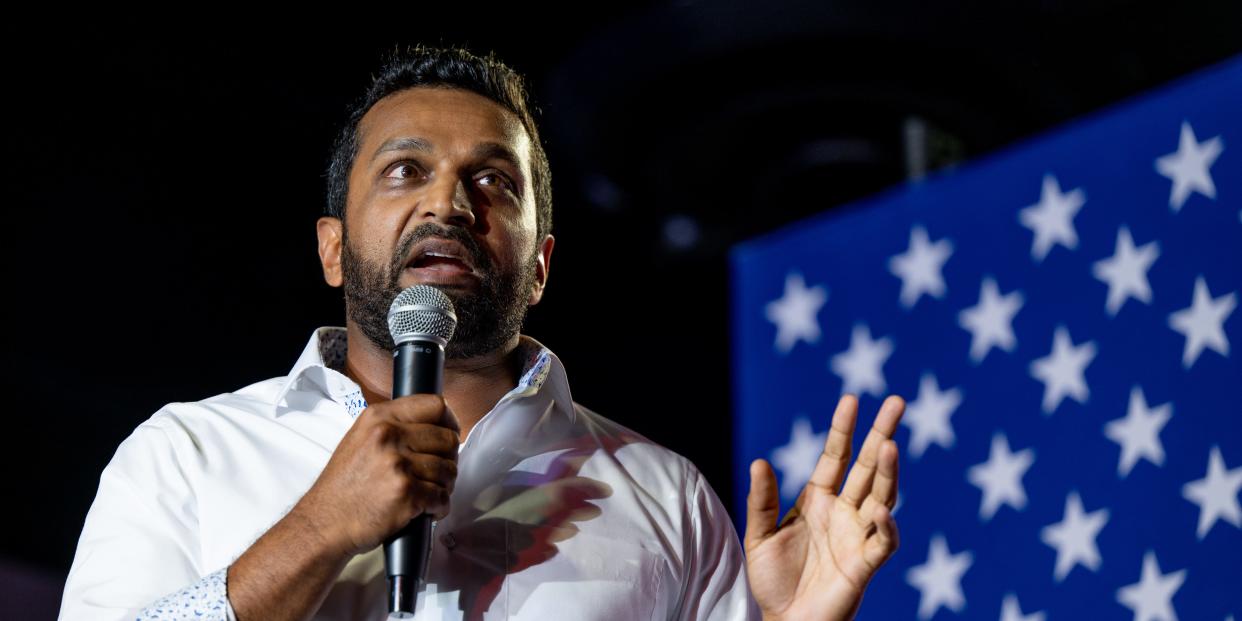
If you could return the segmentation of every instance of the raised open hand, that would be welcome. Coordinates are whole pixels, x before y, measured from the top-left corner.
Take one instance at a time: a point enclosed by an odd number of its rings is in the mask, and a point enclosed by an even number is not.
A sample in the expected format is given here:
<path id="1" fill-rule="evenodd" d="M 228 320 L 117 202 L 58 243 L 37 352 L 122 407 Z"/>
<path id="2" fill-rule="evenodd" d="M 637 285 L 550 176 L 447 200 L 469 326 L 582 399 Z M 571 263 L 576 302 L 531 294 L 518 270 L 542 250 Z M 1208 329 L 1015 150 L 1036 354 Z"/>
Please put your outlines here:
<path id="1" fill-rule="evenodd" d="M 864 591 L 874 573 L 891 557 L 898 545 L 898 531 L 891 510 L 896 501 L 898 449 L 892 437 L 906 406 L 903 399 L 892 394 L 884 402 L 842 489 L 841 484 L 851 456 L 851 441 L 857 417 L 858 401 L 854 395 L 846 394 L 837 403 L 826 444 L 807 485 L 779 525 L 779 496 L 775 474 L 765 459 L 752 462 L 745 545 L 750 588 L 766 620 L 847 620 L 855 617 Z"/>

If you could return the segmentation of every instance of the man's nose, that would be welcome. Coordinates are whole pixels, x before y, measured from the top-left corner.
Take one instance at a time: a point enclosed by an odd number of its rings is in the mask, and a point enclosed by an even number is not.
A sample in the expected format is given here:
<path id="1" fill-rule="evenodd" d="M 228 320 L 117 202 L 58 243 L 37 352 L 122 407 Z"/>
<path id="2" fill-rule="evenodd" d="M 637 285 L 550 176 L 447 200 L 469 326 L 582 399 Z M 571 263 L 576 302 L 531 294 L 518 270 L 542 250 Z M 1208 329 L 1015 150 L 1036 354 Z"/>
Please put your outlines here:
<path id="1" fill-rule="evenodd" d="M 471 228 L 475 225 L 475 216 L 469 193 L 463 180 L 459 178 L 442 178 L 436 182 L 420 208 L 420 219 L 431 217 L 443 223 Z"/>

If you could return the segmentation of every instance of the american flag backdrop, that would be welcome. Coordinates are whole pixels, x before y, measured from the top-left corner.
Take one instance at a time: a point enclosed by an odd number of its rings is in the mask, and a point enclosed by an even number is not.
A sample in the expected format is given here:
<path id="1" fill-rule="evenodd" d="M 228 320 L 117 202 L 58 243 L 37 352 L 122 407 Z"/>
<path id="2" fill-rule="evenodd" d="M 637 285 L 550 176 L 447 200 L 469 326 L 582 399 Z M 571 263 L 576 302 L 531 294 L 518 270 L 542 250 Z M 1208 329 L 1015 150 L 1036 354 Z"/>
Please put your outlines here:
<path id="1" fill-rule="evenodd" d="M 736 514 L 743 529 L 750 460 L 763 456 L 775 465 L 786 509 L 809 477 L 824 442 L 832 411 L 842 391 L 861 395 L 855 456 L 885 394 L 900 394 L 909 404 L 896 438 L 901 451 L 899 500 L 894 514 L 902 536 L 899 550 L 874 579 L 864 598 L 860 619 L 1149 620 L 1242 618 L 1242 359 L 1242 60 L 1235 59 L 981 160 L 794 225 L 734 248 L 732 261 L 735 394 Z"/>

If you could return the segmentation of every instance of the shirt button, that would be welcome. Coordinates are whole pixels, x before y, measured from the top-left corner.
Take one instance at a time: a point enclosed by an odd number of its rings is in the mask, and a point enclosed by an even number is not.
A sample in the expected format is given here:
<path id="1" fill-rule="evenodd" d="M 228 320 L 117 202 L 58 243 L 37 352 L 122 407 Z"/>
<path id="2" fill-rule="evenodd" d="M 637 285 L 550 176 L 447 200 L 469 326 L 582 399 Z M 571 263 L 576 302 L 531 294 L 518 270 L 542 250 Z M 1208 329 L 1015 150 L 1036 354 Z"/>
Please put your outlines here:
<path id="1" fill-rule="evenodd" d="M 451 550 L 455 548 L 456 544 L 455 538 L 453 537 L 452 533 L 447 533 L 442 535 L 440 539 L 442 543 L 447 549 Z"/>

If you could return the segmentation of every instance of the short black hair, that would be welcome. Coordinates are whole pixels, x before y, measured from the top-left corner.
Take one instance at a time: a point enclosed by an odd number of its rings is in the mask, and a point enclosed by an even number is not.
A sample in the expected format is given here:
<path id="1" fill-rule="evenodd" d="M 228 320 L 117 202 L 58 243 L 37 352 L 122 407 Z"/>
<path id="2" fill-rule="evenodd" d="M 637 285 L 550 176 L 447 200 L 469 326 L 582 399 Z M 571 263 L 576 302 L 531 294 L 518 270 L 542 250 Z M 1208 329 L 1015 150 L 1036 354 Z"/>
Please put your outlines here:
<path id="1" fill-rule="evenodd" d="M 522 123 L 530 139 L 532 183 L 537 215 L 537 244 L 552 230 L 552 200 L 550 168 L 532 112 L 531 100 L 523 77 L 495 56 L 493 51 L 481 57 L 462 47 L 433 47 L 419 44 L 405 49 L 393 48 L 365 94 L 350 107 L 347 120 L 334 143 L 327 171 L 327 196 L 325 215 L 344 220 L 348 192 L 349 174 L 359 149 L 358 123 L 375 103 L 386 96 L 408 88 L 423 86 L 464 89 L 486 97 L 512 112 Z"/>

